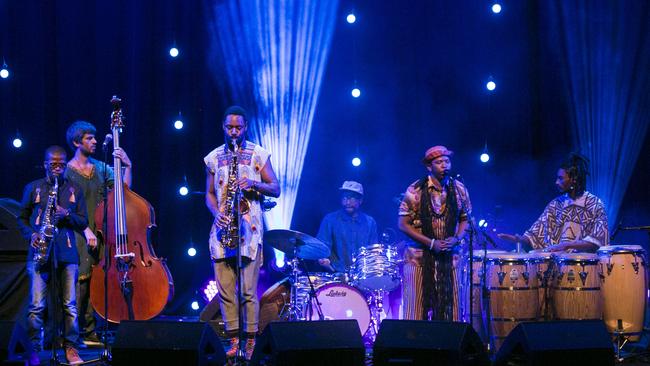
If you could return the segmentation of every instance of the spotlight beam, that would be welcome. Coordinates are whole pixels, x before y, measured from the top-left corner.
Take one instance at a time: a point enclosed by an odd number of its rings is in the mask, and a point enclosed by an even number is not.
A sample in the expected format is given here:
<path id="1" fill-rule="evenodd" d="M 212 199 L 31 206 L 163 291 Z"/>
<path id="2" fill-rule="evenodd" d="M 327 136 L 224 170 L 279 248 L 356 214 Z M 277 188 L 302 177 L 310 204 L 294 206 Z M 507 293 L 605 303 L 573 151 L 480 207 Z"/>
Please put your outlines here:
<path id="1" fill-rule="evenodd" d="M 212 29 L 213 43 L 213 57 L 215 64 L 226 69 L 228 91 L 238 103 L 255 107 L 249 122 L 250 138 L 271 152 L 271 161 L 283 191 L 276 208 L 265 213 L 266 226 L 270 229 L 290 229 L 292 217 L 316 107 L 336 20 L 338 0 L 309 2 L 305 1 L 281 1 L 259 2 L 248 0 L 229 0 L 220 2 L 211 9 L 214 20 Z M 224 71 L 215 66 L 215 78 L 221 78 Z"/>

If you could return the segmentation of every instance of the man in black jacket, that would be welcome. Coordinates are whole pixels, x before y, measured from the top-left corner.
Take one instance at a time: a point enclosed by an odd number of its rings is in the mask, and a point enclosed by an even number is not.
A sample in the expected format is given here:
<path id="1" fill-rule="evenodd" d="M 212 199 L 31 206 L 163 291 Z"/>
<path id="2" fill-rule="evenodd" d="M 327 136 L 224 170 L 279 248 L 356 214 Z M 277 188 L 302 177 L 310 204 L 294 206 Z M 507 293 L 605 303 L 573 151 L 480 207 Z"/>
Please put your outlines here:
<path id="1" fill-rule="evenodd" d="M 18 224 L 22 234 L 30 243 L 27 261 L 27 270 L 30 280 L 30 299 L 27 316 L 28 333 L 32 343 L 32 349 L 29 364 L 40 364 L 37 353 L 41 348 L 41 331 L 45 309 L 47 305 L 48 291 L 61 294 L 61 298 L 55 297 L 58 304 L 49 304 L 63 313 L 64 325 L 64 342 L 66 359 L 71 364 L 83 363 L 75 348 L 79 335 L 77 318 L 75 286 L 77 281 L 79 257 L 76 246 L 74 230 L 81 231 L 88 225 L 85 202 L 80 188 L 64 178 L 66 166 L 66 153 L 62 147 L 53 146 L 46 149 L 44 165 L 47 177 L 29 183 L 24 190 Z M 37 249 L 43 242 L 48 243 L 45 259 L 36 258 Z M 59 291 L 52 288 L 52 267 L 56 277 L 54 282 Z M 57 185 L 56 199 L 50 199 Z M 51 229 L 45 230 L 42 225 L 50 223 Z"/>

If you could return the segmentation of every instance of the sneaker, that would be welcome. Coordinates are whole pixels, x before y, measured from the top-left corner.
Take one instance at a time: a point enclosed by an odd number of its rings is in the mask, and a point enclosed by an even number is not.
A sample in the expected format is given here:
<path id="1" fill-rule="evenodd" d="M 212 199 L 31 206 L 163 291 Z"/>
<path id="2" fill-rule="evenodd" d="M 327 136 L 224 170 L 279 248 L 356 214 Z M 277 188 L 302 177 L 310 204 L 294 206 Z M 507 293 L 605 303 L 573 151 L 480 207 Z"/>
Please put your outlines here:
<path id="1" fill-rule="evenodd" d="M 83 343 L 88 346 L 104 346 L 97 333 L 93 333 L 86 335 L 88 336 L 83 337 Z"/>
<path id="2" fill-rule="evenodd" d="M 229 348 L 226 351 L 226 357 L 228 358 L 232 358 L 236 356 L 239 349 L 239 341 L 238 337 L 233 337 L 228 340 L 230 344 Z"/>
<path id="3" fill-rule="evenodd" d="M 246 360 L 251 360 L 255 346 L 255 340 L 254 338 L 250 338 L 246 340 L 245 347 L 245 356 Z"/>
<path id="4" fill-rule="evenodd" d="M 79 356 L 78 352 L 75 348 L 70 346 L 66 346 L 65 351 L 65 355 L 66 359 L 70 365 L 75 365 L 80 364 L 84 362 Z"/>

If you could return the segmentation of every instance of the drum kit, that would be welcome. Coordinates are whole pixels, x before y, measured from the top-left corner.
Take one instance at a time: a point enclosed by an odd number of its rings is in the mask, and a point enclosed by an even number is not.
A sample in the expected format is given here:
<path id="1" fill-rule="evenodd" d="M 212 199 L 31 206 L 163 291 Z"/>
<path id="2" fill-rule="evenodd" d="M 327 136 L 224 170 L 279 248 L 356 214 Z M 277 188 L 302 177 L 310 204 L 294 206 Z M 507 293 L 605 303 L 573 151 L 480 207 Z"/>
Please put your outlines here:
<path id="1" fill-rule="evenodd" d="M 303 260 L 315 260 L 329 257 L 330 249 L 319 240 L 301 232 L 290 230 L 271 230 L 265 233 L 264 242 L 274 248 L 284 252 L 291 268 L 291 275 L 274 285 L 265 292 L 260 300 L 260 332 L 268 322 L 276 319 L 290 321 L 327 320 L 336 320 L 355 319 L 358 323 L 361 334 L 368 340 L 374 340 L 378 331 L 379 323 L 387 315 L 383 305 L 384 295 L 400 286 L 400 281 L 398 253 L 394 246 L 386 244 L 374 244 L 358 249 L 353 256 L 353 263 L 346 273 L 309 273 L 302 264 Z"/>
<path id="2" fill-rule="evenodd" d="M 471 286 L 467 286 L 463 296 L 468 297 L 468 290 L 473 292 L 471 305 L 465 300 L 460 309 L 463 314 L 472 313 L 470 322 L 491 351 L 496 352 L 510 332 L 521 322 L 530 321 L 602 319 L 619 352 L 626 343 L 638 341 L 643 329 L 648 288 L 646 251 L 639 245 L 612 245 L 602 247 L 595 253 L 554 253 L 536 250 L 527 253 L 507 252 L 499 250 L 475 250 L 472 255 L 472 273 Z M 401 259 L 395 247 L 387 244 L 374 244 L 360 248 L 354 253 L 352 264 L 346 273 L 308 273 L 302 265 L 302 260 L 316 260 L 330 256 L 330 249 L 319 240 L 300 232 L 288 230 L 271 230 L 265 234 L 265 243 L 285 253 L 291 268 L 291 275 L 269 288 L 260 299 L 260 331 L 272 320 L 300 321 L 342 319 L 356 319 L 366 342 L 372 342 L 376 336 L 381 320 L 388 316 L 382 303 L 386 294 L 401 285 L 399 269 Z M 467 257 L 464 261 L 465 265 L 470 262 Z"/>
<path id="3" fill-rule="evenodd" d="M 538 251 L 523 253 L 492 251 L 475 251 L 473 256 L 474 274 L 472 285 L 474 296 L 472 324 L 484 341 L 496 352 L 510 331 L 521 322 L 526 321 L 602 319 L 619 351 L 628 342 L 637 342 L 643 329 L 648 287 L 646 251 L 639 245 L 612 245 L 602 247 L 595 253 L 553 253 Z M 483 289 L 488 296 L 480 296 Z"/>

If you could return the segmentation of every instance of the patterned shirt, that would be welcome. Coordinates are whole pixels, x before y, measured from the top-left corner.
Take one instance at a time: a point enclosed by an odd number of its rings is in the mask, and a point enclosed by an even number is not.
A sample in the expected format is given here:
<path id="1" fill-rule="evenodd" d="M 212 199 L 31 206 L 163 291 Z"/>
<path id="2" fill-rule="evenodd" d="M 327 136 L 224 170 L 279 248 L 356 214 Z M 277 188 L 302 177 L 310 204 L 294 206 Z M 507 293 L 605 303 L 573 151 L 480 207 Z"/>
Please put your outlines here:
<path id="1" fill-rule="evenodd" d="M 363 246 L 367 246 L 371 244 L 377 243 L 377 225 L 375 220 L 371 217 L 361 212 L 354 218 L 349 215 L 343 210 L 339 210 L 328 214 L 324 217 L 321 223 L 317 238 L 326 244 L 331 250 L 331 254 L 329 258 L 332 266 L 337 272 L 344 272 L 349 268 L 352 263 L 352 257 L 353 253 Z"/>
<path id="2" fill-rule="evenodd" d="M 434 213 L 431 218 L 434 235 L 434 239 L 444 239 L 447 235 L 446 220 L 445 220 L 447 209 L 446 205 L 447 189 L 442 189 L 439 183 L 429 175 L 427 185 L 429 192 Z M 407 189 L 401 202 L 399 208 L 398 216 L 408 216 L 411 218 L 413 227 L 421 234 L 422 224 L 420 217 L 420 204 L 422 193 L 420 186 L 420 179 L 410 185 Z M 454 180 L 456 190 L 456 199 L 460 216 L 460 222 L 467 220 L 467 213 L 471 211 L 471 204 L 468 193 L 464 185 L 459 180 Z M 420 244 L 410 240 L 410 246 L 414 246 L 420 248 L 424 247 Z M 465 206 L 463 210 L 463 202 Z"/>
<path id="3" fill-rule="evenodd" d="M 232 156 L 232 152 L 223 145 L 211 151 L 203 160 L 209 173 L 214 175 L 214 185 L 219 211 L 224 213 L 226 209 L 225 204 L 227 199 L 229 168 Z M 263 216 L 259 200 L 249 200 L 250 208 L 249 212 L 242 216 L 242 231 L 245 242 L 242 246 L 241 255 L 252 259 L 256 258 L 259 247 L 262 243 L 263 227 Z M 239 178 L 247 178 L 257 182 L 261 182 L 261 173 L 271 154 L 260 146 L 248 141 L 246 141 L 238 153 L 238 170 Z M 237 253 L 237 248 L 233 249 L 224 248 L 217 237 L 216 219 L 210 231 L 209 244 L 211 256 L 213 260 L 235 257 Z"/>
<path id="4" fill-rule="evenodd" d="M 609 238 L 607 217 L 603 202 L 597 197 L 586 190 L 583 195 L 574 200 L 566 194 L 561 195 L 550 202 L 535 223 L 524 234 L 530 241 L 534 249 L 539 249 L 564 242 L 576 240 L 583 240 L 598 246 L 608 246 Z"/>

